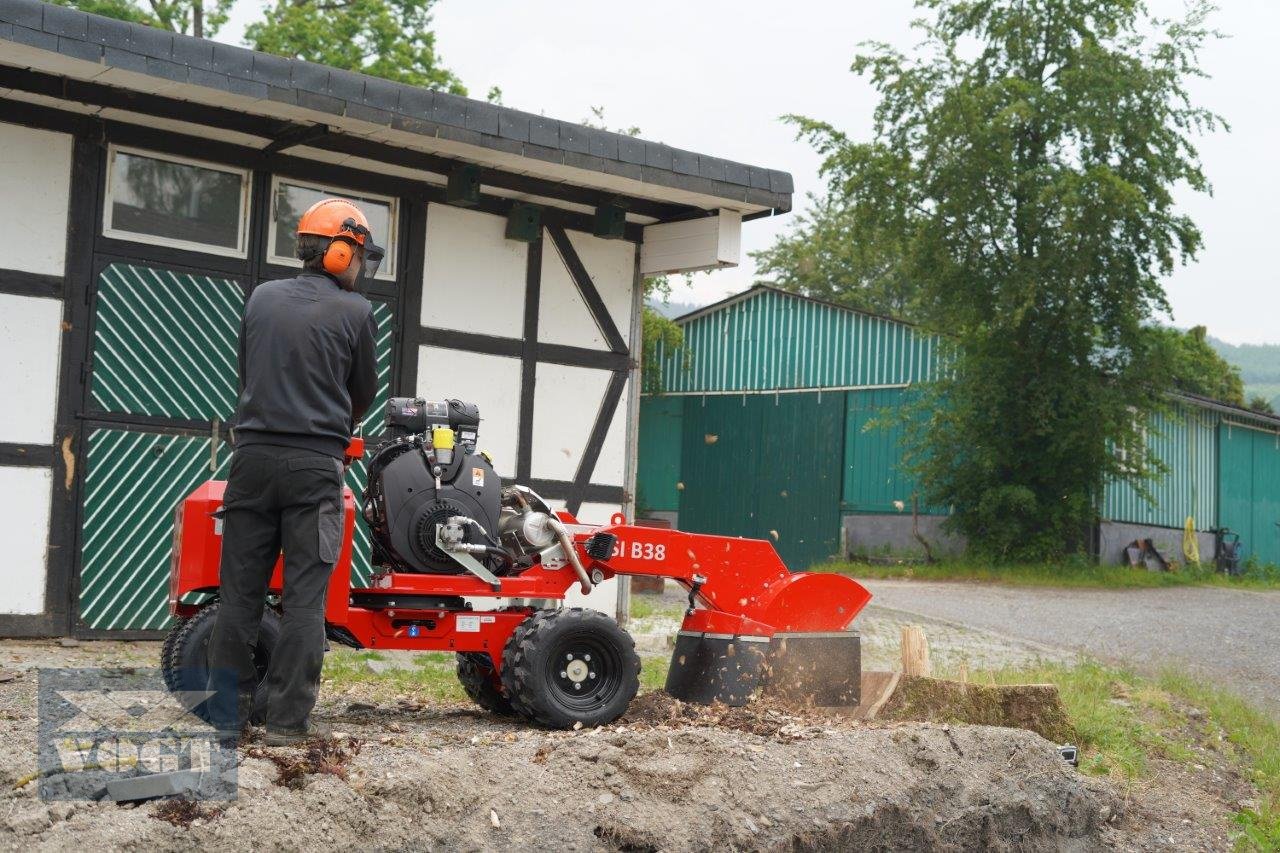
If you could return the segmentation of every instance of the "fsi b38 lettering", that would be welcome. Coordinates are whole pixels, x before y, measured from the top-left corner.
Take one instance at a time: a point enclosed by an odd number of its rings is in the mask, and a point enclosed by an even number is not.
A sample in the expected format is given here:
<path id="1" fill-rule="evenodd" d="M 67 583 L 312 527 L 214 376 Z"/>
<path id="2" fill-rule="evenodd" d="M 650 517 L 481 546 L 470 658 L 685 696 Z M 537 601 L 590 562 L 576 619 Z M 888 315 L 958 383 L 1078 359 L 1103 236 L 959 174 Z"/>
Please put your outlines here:
<path id="1" fill-rule="evenodd" d="M 664 561 L 666 557 L 666 544 L 657 544 L 646 542 L 635 542 L 627 543 L 620 540 L 616 543 L 613 553 L 614 557 L 629 557 L 633 559 Z"/>

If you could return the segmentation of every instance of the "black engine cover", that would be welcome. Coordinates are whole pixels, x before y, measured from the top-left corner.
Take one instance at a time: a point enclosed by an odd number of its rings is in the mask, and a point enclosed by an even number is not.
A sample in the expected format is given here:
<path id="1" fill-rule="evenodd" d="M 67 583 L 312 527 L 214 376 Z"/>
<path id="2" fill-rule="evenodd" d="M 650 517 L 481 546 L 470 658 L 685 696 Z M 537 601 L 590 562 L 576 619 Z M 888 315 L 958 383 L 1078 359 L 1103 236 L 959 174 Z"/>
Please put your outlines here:
<path id="1" fill-rule="evenodd" d="M 436 525 L 451 516 L 459 515 L 474 519 L 496 540 L 501 500 L 501 482 L 486 459 L 478 454 L 467 454 L 458 447 L 453 462 L 442 471 L 441 488 L 437 491 L 434 478 L 421 453 L 415 450 L 402 453 L 381 469 L 379 476 L 385 518 L 381 525 L 375 525 L 374 535 L 385 552 L 404 569 L 428 573 L 458 573 L 464 571 L 461 566 L 437 548 L 434 540 Z M 466 526 L 466 542 L 491 544 L 472 526 Z"/>

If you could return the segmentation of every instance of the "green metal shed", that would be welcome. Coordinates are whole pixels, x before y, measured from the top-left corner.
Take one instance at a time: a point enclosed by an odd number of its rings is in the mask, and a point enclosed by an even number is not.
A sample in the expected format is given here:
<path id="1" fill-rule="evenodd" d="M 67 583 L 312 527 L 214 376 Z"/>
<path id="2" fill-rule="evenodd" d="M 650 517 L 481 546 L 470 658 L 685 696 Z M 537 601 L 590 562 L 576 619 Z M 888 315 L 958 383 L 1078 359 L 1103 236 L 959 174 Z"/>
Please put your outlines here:
<path id="1" fill-rule="evenodd" d="M 681 529 L 771 538 L 791 568 L 800 569 L 836 554 L 918 551 L 917 531 L 930 541 L 935 553 L 957 552 L 964 544 L 942 527 L 949 508 L 920 505 L 920 517 L 912 520 L 912 498 L 919 488 L 902 464 L 902 428 L 892 415 L 908 401 L 912 387 L 930 380 L 937 370 L 939 340 L 906 323 L 764 286 L 754 288 L 676 319 L 685 332 L 685 344 L 676 352 L 659 351 L 662 393 L 642 398 L 637 486 L 640 512 L 675 522 Z M 1192 518 L 1204 559 L 1212 554 L 1212 529 L 1225 526 L 1239 533 L 1248 556 L 1280 565 L 1280 420 L 1193 395 L 1178 394 L 1167 411 L 1152 415 L 1143 434 L 1168 471 L 1148 484 L 1144 494 L 1124 481 L 1108 483 L 1099 497 L 1098 554 L 1104 561 L 1119 561 L 1132 540 L 1149 537 L 1168 555 L 1181 559 L 1183 526 Z"/>

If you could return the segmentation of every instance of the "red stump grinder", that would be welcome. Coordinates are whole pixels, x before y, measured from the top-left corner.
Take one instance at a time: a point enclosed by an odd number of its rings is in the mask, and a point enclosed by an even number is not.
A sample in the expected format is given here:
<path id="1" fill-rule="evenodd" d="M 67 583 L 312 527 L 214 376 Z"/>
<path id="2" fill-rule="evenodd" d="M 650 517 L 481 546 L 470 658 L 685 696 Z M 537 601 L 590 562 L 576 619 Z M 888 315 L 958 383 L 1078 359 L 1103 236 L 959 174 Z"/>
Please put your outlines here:
<path id="1" fill-rule="evenodd" d="M 621 717 L 638 690 L 640 663 L 629 635 L 614 619 L 594 610 L 559 606 L 574 583 L 585 593 L 614 575 L 671 578 L 688 590 L 689 605 L 674 650 L 665 689 L 679 699 L 742 705 L 760 691 L 825 705 L 856 705 L 860 686 L 860 638 L 847 628 L 871 597 L 861 585 L 839 574 L 791 573 L 768 542 L 628 525 L 620 514 L 604 526 L 582 525 L 568 512 L 554 511 L 528 487 L 501 483 L 485 453 L 475 450 L 480 413 L 472 403 L 396 398 L 387 403 L 387 438 L 369 455 L 367 487 L 359 500 L 346 489 L 343 545 L 327 590 L 326 621 L 328 640 L 357 648 L 455 652 L 458 676 L 468 695 L 483 708 L 554 728 L 604 724 Z M 217 604 L 223 482 L 210 481 L 195 489 L 177 509 L 169 602 L 177 621 L 164 646 L 162 668 L 171 690 L 204 690 L 205 656 Z M 356 512 L 361 512 L 371 532 L 374 574 L 368 587 L 351 586 L 351 561 Z M 256 663 L 263 674 L 278 633 L 282 562 L 278 561 L 257 645 Z M 356 458 L 364 453 L 358 438 L 348 452 Z"/>

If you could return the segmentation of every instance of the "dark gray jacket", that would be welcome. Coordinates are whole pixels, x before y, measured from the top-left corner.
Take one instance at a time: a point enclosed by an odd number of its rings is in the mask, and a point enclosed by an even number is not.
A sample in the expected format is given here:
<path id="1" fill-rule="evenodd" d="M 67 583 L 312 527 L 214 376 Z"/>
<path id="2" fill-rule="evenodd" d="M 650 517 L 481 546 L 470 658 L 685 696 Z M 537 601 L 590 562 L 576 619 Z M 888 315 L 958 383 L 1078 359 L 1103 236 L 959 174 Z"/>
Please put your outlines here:
<path id="1" fill-rule="evenodd" d="M 254 290 L 245 308 L 239 343 L 240 395 L 235 424 L 235 446 L 265 444 L 306 449 L 341 458 L 353 431 L 354 423 L 362 419 L 376 393 L 377 373 L 374 342 L 377 330 L 370 302 L 359 294 L 344 290 L 326 273 L 305 272 L 295 278 L 266 282 Z"/>

